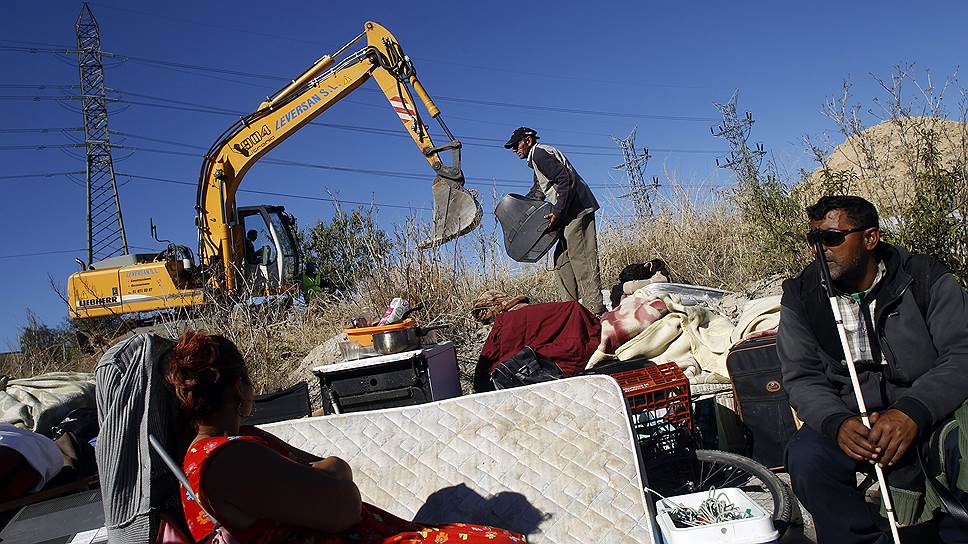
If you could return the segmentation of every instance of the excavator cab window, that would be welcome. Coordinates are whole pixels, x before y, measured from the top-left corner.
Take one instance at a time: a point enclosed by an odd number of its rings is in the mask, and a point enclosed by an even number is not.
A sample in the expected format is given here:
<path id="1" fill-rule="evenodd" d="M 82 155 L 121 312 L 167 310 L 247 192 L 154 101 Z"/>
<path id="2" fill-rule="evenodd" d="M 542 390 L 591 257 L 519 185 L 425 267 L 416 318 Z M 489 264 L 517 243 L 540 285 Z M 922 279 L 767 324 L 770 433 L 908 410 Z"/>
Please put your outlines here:
<path id="1" fill-rule="evenodd" d="M 295 283 L 299 264 L 295 238 L 293 221 L 285 212 L 283 206 L 250 206 L 237 209 L 244 230 L 247 254 L 251 252 L 251 258 L 247 255 L 247 273 L 257 291 L 264 286 L 271 288 Z M 249 234 L 255 230 L 254 236 Z"/>
<path id="2" fill-rule="evenodd" d="M 294 234 L 294 226 L 291 217 L 286 214 L 281 206 L 268 208 L 267 213 L 272 230 L 277 243 L 278 253 L 280 257 L 277 270 L 278 276 L 283 284 L 295 284 L 298 268 L 298 254 Z"/>
<path id="3" fill-rule="evenodd" d="M 254 242 L 256 262 L 262 266 L 269 266 L 275 264 L 277 252 L 272 239 L 265 230 L 258 231 L 258 236 Z"/>

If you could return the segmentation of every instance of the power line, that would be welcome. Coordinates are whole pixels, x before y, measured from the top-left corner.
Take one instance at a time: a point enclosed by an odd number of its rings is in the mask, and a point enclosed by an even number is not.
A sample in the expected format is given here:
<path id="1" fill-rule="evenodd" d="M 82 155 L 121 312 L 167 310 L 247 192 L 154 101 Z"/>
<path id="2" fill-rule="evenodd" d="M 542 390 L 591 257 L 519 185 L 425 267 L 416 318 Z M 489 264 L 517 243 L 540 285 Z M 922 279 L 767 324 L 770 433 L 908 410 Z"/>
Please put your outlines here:
<path id="1" fill-rule="evenodd" d="M 260 163 L 284 166 L 298 167 L 377 176 L 397 179 L 402 178 L 416 180 L 427 180 L 432 171 L 426 174 L 396 171 L 347 167 L 280 159 L 262 158 Z M 518 188 L 525 188 L 530 187 L 531 183 L 518 180 L 499 178 L 465 177 L 467 185 L 473 185 L 489 187 L 496 186 Z M 129 150 L 196 158 L 201 158 L 203 154 L 169 150 L 156 149 L 122 144 L 112 144 L 112 147 Z M 589 188 L 612 189 L 618 187 L 607 185 L 590 185 Z M 128 137 L 138 137 L 128 133 Z M 190 146 L 202 150 L 200 146 Z M 178 144 L 187 146 L 189 144 Z"/>
<path id="2" fill-rule="evenodd" d="M 716 118 L 705 117 L 662 115 L 656 114 L 639 114 L 624 112 L 618 112 L 514 103 L 445 96 L 438 96 L 438 100 L 460 103 L 519 109 L 547 111 L 570 114 L 672 121 L 701 122 L 716 122 Z M 124 60 L 139 62 L 147 64 L 202 71 L 207 74 L 216 73 L 241 77 L 248 77 L 281 82 L 288 81 L 286 77 L 235 70 L 168 61 L 144 57 L 102 52 L 103 56 Z M 32 47 L 0 46 L 0 50 L 24 50 L 37 53 L 41 48 Z M 52 48 L 41 52 L 76 53 L 79 51 L 59 51 Z M 381 92 L 374 89 L 362 89 L 366 92 Z"/>
<path id="3" fill-rule="evenodd" d="M 57 254 L 72 253 L 87 251 L 83 248 L 79 248 L 81 249 L 58 250 L 39 252 L 28 253 L 9 255 L 0 255 L 0 259 L 8 259 L 29 257 L 49 255 Z"/>
<path id="4" fill-rule="evenodd" d="M 0 176 L 0 180 L 22 179 L 33 178 L 48 178 L 65 176 L 76 175 L 81 175 L 85 174 L 85 171 L 75 171 L 73 172 L 61 172 L 41 173 L 10 175 L 6 175 Z"/>
<path id="5" fill-rule="evenodd" d="M 198 21 L 182 17 L 176 17 L 168 14 L 156 13 L 124 7 L 107 5 L 96 2 L 91 3 L 105 8 L 139 14 L 202 27 L 208 30 L 215 28 L 220 28 L 234 32 L 318 46 L 322 42 L 285 35 L 254 31 L 250 29 L 217 24 L 210 21 Z M 642 83 L 625 81 L 613 80 L 536 72 L 493 66 L 487 66 L 423 57 L 411 57 L 421 63 L 430 63 L 455 66 L 492 72 L 498 72 L 553 79 L 573 81 L 584 81 L 617 85 L 635 85 L 642 86 Z M 706 86 L 677 84 L 663 84 L 649 83 L 645 86 L 661 88 L 688 89 L 698 89 L 707 88 Z"/>
<path id="6" fill-rule="evenodd" d="M 431 208 L 403 205 L 358 201 L 303 195 L 248 189 L 239 189 L 238 192 L 273 196 L 278 197 L 299 199 L 365 206 L 373 206 L 381 208 L 387 208 L 404 209 L 426 211 L 432 211 Z M 197 187 L 197 183 L 183 181 L 171 179 L 120 173 L 115 175 L 136 179 L 188 186 Z"/>
<path id="7" fill-rule="evenodd" d="M 56 44 L 45 42 L 41 42 L 18 40 L 12 40 L 4 38 L 0 40 L 2 42 L 22 45 L 31 46 L 40 46 L 58 49 L 69 49 L 74 46 L 69 46 L 61 44 Z"/>
<path id="8" fill-rule="evenodd" d="M 29 150 L 61 149 L 72 148 L 85 147 L 85 144 L 81 143 L 75 144 L 49 144 L 27 145 L 10 145 L 0 146 L 0 151 Z"/>
<path id="9" fill-rule="evenodd" d="M 234 117 L 239 117 L 242 113 L 218 108 L 210 108 L 201 105 L 181 106 L 117 99 L 116 102 L 132 105 L 151 107 L 180 111 L 215 114 Z M 404 138 L 408 138 L 408 134 L 402 131 L 379 128 L 311 121 L 310 125 L 325 127 L 356 132 Z M 465 145 L 477 147 L 496 148 L 503 146 L 504 140 L 495 138 L 475 137 L 462 137 L 461 140 Z M 572 154 L 617 157 L 621 155 L 615 153 L 606 153 L 582 151 L 568 151 Z M 574 144 L 562 143 L 557 146 L 565 148 L 571 147 L 600 148 L 607 149 L 603 146 L 590 146 L 582 144 Z M 707 150 L 683 150 L 684 152 L 701 153 L 719 153 L 719 151 Z M 436 138 L 442 138 L 443 134 L 435 133 L 430 134 Z M 672 152 L 679 152 L 679 150 L 668 149 Z"/>
<path id="10" fill-rule="evenodd" d="M 403 131 L 352 125 L 328 123 L 319 121 L 310 121 L 310 125 L 348 131 L 407 139 L 409 135 Z M 158 104 L 121 99 L 117 99 L 116 102 L 125 104 L 199 113 L 207 113 L 233 117 L 239 117 L 241 113 L 218 109 L 211 109 L 199 106 L 180 106 L 165 104 Z M 500 139 L 480 137 L 462 137 L 460 141 L 467 146 L 497 149 L 504 141 Z M 608 153 L 570 150 L 569 153 L 579 155 L 617 157 L 621 155 L 615 153 Z M 557 145 L 563 148 L 576 147 L 589 147 L 582 144 L 570 144 L 565 143 Z M 718 151 L 696 150 L 684 150 L 688 152 L 711 153 L 719 153 Z M 441 134 L 434 132 L 431 136 L 439 139 L 445 137 Z M 668 150 L 674 152 L 678 150 Z"/>
<path id="11" fill-rule="evenodd" d="M 79 85 L 65 84 L 0 84 L 0 88 L 27 89 L 36 89 L 40 90 L 51 89 L 75 89 L 79 88 Z"/>
<path id="12" fill-rule="evenodd" d="M 244 115 L 242 112 L 188 102 L 173 100 L 127 92 L 120 92 L 134 96 L 140 96 L 154 100 L 164 100 L 183 105 L 161 104 L 129 100 L 121 98 L 106 98 L 107 102 L 199 113 L 207 113 L 235 117 Z M 405 133 L 385 129 L 328 123 L 314 121 L 309 124 L 345 130 L 399 137 L 407 137 Z M 0 100 L 51 101 L 70 101 L 83 99 L 83 96 L 72 96 L 0 95 Z M 503 145 L 502 139 L 481 137 L 463 137 L 468 145 L 480 147 L 497 147 L 497 143 Z M 723 152 L 719 150 L 666 148 L 651 148 L 656 152 L 695 154 L 716 154 Z M 585 144 L 556 143 L 556 146 L 564 148 L 613 149 L 608 147 Z M 600 153 L 570 150 L 569 154 L 593 156 L 605 156 L 616 157 L 622 155 L 615 153 Z M 526 106 L 507 103 L 499 103 L 511 107 L 549 109 L 543 106 Z M 637 115 L 612 112 L 597 112 L 603 114 L 624 117 Z M 381 107 L 373 104 L 367 104 L 344 99 L 343 102 L 349 102 L 372 107 Z M 705 121 L 707 118 L 689 118 L 690 120 Z M 474 142 L 494 142 L 494 146 Z M 472 119 L 450 116 L 454 118 L 476 121 Z M 562 108 L 550 108 L 551 112 Z"/>
<path id="13" fill-rule="evenodd" d="M 18 52 L 39 53 L 66 54 L 76 54 L 80 52 L 78 49 L 63 49 L 46 47 L 26 46 L 0 46 L 0 51 Z"/>
<path id="14" fill-rule="evenodd" d="M 280 159 L 262 158 L 259 163 L 334 171 L 348 173 L 363 174 L 383 177 L 422 180 L 428 179 L 428 175 L 416 173 L 337 166 Z M 125 144 L 112 144 L 112 147 L 131 150 L 196 158 L 201 158 L 203 154 L 168 150 L 155 149 L 136 146 L 129 146 Z M 497 180 L 500 181 L 514 183 L 516 187 L 524 186 L 521 181 L 511 180 Z M 466 178 L 470 179 L 484 179 L 482 178 Z"/>
<path id="15" fill-rule="evenodd" d="M 166 109 L 215 114 L 237 117 L 243 115 L 242 112 L 190 102 L 174 100 L 148 95 L 118 90 L 118 94 L 135 96 L 152 100 L 162 100 L 176 104 L 180 104 L 185 107 L 168 104 L 158 104 L 147 102 L 133 101 L 122 98 L 114 100 L 120 103 Z M 407 134 L 401 131 L 380 128 L 312 121 L 312 125 L 365 133 L 407 138 Z M 504 139 L 469 136 L 462 136 L 461 141 L 467 145 L 482 147 L 503 147 Z M 721 153 L 721 150 L 665 148 L 650 148 L 655 152 L 713 154 Z M 555 146 L 562 148 L 573 148 L 611 150 L 615 147 L 601 145 L 566 143 L 556 143 Z M 622 155 L 619 153 L 599 153 L 569 150 L 569 154 L 617 157 Z M 441 134 L 434 133 L 432 136 L 439 138 Z"/>
<path id="16" fill-rule="evenodd" d="M 233 27 L 216 23 L 195 21 L 190 19 L 164 14 L 154 13 L 130 8 L 104 4 L 97 2 L 90 2 L 91 4 L 105 8 L 120 11 L 124 11 L 177 22 L 181 23 L 197 25 L 208 29 L 215 28 L 219 28 L 237 33 L 241 33 L 290 41 L 310 44 L 319 45 L 319 41 L 303 39 L 291 36 L 273 34 L 255 31 L 248 29 Z"/>
<path id="17" fill-rule="evenodd" d="M 594 110 L 587 110 L 575 108 L 568 108 L 527 104 L 522 104 L 443 96 L 438 96 L 438 100 L 445 101 L 519 109 L 547 111 L 562 113 L 614 117 L 677 121 L 708 122 L 714 122 L 718 119 L 706 117 L 678 116 L 646 114 L 637 114 L 625 112 L 617 112 Z"/>
<path id="18" fill-rule="evenodd" d="M 417 173 L 345 167 L 280 159 L 262 158 L 259 163 L 336 171 L 341 172 L 362 174 L 393 178 L 402 178 L 418 180 L 426 180 L 429 175 Z M 490 187 L 494 186 L 501 187 L 524 188 L 530 187 L 529 183 L 518 180 L 494 178 L 466 177 L 466 184 Z M 111 148 L 188 157 L 198 159 L 202 158 L 203 153 L 193 153 L 149 148 L 124 144 L 110 144 Z M 82 143 L 76 144 L 49 144 L 0 146 L 0 151 L 58 149 L 84 147 Z M 157 139 L 151 139 L 157 142 L 178 145 L 201 150 L 203 147 Z M 606 185 L 590 185 L 590 188 L 612 189 L 617 187 Z M 128 133 L 122 133 L 128 137 L 137 138 L 141 137 Z"/>
<path id="19" fill-rule="evenodd" d="M 66 127 L 64 128 L 16 128 L 0 129 L 0 134 L 10 134 L 33 133 L 74 132 L 79 132 L 84 130 L 80 127 Z"/>
<path id="20" fill-rule="evenodd" d="M 590 78 L 575 76 L 567 76 L 559 74 L 553 74 L 497 67 L 493 67 L 435 59 L 423 57 L 412 57 L 422 63 L 431 63 L 456 66 L 480 70 L 495 72 L 500 72 L 544 78 L 574 81 L 583 81 L 616 85 L 631 85 L 662 88 L 687 89 L 700 89 L 708 87 L 697 85 L 667 84 L 646 83 L 612 80 L 608 80 L 597 78 Z"/>
<path id="21" fill-rule="evenodd" d="M 15 101 L 19 100 L 28 101 L 55 101 L 76 100 L 80 100 L 85 97 L 78 95 L 44 96 L 36 95 L 0 95 L 0 100 L 6 100 Z"/>

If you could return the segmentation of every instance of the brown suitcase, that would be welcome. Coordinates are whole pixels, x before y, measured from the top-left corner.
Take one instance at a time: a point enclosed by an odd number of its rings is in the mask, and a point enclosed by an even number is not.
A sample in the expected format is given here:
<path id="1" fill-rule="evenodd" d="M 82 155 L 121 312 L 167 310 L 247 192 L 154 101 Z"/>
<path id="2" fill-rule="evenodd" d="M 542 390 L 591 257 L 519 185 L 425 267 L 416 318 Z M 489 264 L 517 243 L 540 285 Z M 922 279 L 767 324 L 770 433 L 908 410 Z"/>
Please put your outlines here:
<path id="1" fill-rule="evenodd" d="M 751 451 L 748 455 L 769 468 L 782 468 L 784 464 L 784 453 L 786 445 L 798 428 L 786 391 L 783 387 L 778 356 L 776 350 L 776 335 L 771 335 L 742 341 L 732 346 L 727 356 L 726 365 L 732 381 L 737 413 L 751 438 Z"/>

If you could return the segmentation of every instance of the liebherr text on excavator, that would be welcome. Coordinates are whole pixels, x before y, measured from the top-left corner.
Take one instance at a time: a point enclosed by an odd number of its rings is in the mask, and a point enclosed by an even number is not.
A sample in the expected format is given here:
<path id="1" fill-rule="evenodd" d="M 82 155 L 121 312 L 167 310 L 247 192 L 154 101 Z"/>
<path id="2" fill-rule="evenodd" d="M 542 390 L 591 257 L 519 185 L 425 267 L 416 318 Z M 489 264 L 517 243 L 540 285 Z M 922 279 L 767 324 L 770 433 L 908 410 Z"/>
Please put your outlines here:
<path id="1" fill-rule="evenodd" d="M 197 194 L 198 267 L 189 248 L 172 244 L 161 253 L 129 254 L 93 263 L 68 278 L 68 295 L 71 318 L 101 317 L 176 308 L 201 304 L 209 294 L 274 294 L 290 289 L 298 282 L 302 266 L 295 239 L 295 221 L 279 206 L 265 205 L 238 207 L 235 196 L 247 171 L 262 156 L 369 79 L 374 79 L 436 175 L 432 185 L 434 207 L 431 237 L 422 245 L 435 246 L 472 231 L 480 222 L 483 210 L 465 186 L 460 163 L 460 144 L 443 121 L 440 112 L 416 76 L 414 66 L 390 31 L 375 22 L 366 22 L 364 31 L 334 54 L 323 56 L 299 77 L 260 104 L 257 110 L 229 127 L 203 157 Z M 450 142 L 436 147 L 411 95 L 415 93 L 427 113 L 438 122 Z M 446 151 L 451 151 L 451 164 L 445 164 L 440 156 Z M 362 49 L 350 51 L 363 38 L 368 43 Z"/>

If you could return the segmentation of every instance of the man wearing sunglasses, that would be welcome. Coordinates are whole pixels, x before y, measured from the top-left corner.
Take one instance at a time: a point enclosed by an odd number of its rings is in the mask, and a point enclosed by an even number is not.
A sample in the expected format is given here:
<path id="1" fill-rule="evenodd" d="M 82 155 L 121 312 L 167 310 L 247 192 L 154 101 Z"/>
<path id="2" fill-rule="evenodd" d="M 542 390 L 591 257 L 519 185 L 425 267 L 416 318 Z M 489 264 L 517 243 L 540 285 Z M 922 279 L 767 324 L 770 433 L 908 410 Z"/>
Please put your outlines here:
<path id="1" fill-rule="evenodd" d="M 877 211 L 871 203 L 857 196 L 825 196 L 807 210 L 810 226 L 805 238 L 813 247 L 820 241 L 826 257 L 872 425 L 870 431 L 862 424 L 836 326 L 816 260 L 795 277 L 784 282 L 777 350 L 782 368 L 783 382 L 798 416 L 805 423 L 787 445 L 787 465 L 795 493 L 815 519 L 819 543 L 888 543 L 891 538 L 875 526 L 875 519 L 865 503 L 864 490 L 857 490 L 856 473 L 879 463 L 886 472 L 898 521 L 904 526 L 923 522 L 938 511 L 938 502 L 933 495 L 925 502 L 926 481 L 917 459 L 920 447 L 931 473 L 945 472 L 942 480 L 960 501 L 967 504 L 968 473 L 958 487 L 962 453 L 958 446 L 959 432 L 947 432 L 962 420 L 968 426 L 968 409 L 960 408 L 968 397 L 968 296 L 951 273 L 933 259 L 881 241 Z M 968 542 L 968 530 L 950 515 L 942 515 L 937 528 L 944 542 Z"/>

